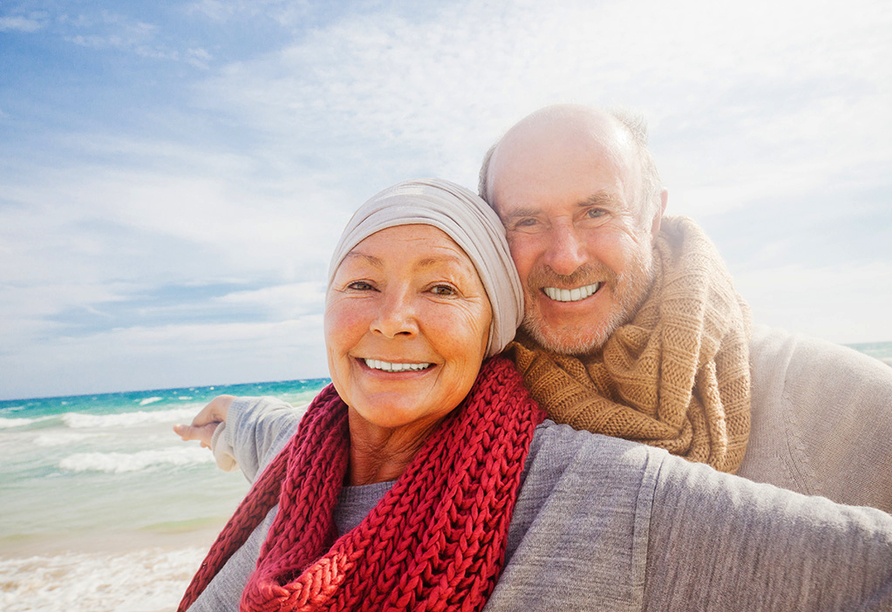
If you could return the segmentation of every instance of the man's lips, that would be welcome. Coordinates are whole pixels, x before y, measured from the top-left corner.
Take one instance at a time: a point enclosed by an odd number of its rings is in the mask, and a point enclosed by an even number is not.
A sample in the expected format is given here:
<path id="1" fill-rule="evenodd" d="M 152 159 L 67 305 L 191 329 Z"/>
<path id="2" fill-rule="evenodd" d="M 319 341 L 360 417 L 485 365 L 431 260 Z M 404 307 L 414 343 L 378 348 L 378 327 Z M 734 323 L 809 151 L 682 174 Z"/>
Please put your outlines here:
<path id="1" fill-rule="evenodd" d="M 388 362 L 380 360 L 364 358 L 363 362 L 371 369 L 394 373 L 412 371 L 420 371 L 430 367 L 434 364 L 428 363 L 400 363 Z"/>
<path id="2" fill-rule="evenodd" d="M 577 302 L 585 299 L 597 292 L 602 283 L 595 283 L 572 289 L 567 289 L 552 287 L 543 287 L 542 290 L 545 295 L 552 300 L 560 302 Z"/>

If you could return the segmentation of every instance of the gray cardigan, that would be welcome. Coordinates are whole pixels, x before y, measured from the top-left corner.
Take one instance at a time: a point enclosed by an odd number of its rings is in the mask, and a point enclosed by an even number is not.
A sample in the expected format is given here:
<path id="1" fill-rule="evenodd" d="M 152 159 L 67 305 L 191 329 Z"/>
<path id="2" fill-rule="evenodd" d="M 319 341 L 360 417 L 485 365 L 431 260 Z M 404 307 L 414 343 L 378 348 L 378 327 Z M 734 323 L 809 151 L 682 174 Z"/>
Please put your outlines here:
<path id="1" fill-rule="evenodd" d="M 537 430 L 524 469 L 523 482 L 510 526 L 504 570 L 486 610 L 854 610 L 892 610 L 892 516 L 874 509 L 839 506 L 821 497 L 807 497 L 712 470 L 651 447 L 579 431 L 546 420 Z M 245 473 L 251 480 L 293 433 L 300 413 L 274 399 L 242 399 L 233 403 L 218 447 L 229 447 Z M 192 606 L 191 610 L 234 610 L 273 517 L 275 508 Z M 348 487 L 341 493 L 336 519 L 342 531 L 354 527 L 389 488 L 390 482 L 362 487 Z"/>

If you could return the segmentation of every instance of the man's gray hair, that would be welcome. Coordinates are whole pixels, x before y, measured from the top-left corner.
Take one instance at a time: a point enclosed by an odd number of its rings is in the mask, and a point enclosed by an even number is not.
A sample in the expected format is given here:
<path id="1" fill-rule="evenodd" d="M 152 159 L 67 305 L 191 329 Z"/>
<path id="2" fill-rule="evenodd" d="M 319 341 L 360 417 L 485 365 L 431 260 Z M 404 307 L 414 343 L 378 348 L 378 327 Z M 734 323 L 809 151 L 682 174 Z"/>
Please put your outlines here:
<path id="1" fill-rule="evenodd" d="M 641 177 L 640 196 L 643 200 L 642 209 L 642 219 L 652 219 L 657 213 L 661 205 L 662 182 L 648 147 L 648 136 L 646 119 L 642 115 L 620 108 L 609 108 L 602 111 L 616 120 L 624 127 L 630 136 L 635 147 L 635 153 L 639 163 Z M 489 148 L 483 159 L 478 180 L 478 192 L 481 198 L 495 209 L 487 187 L 489 166 L 492 156 L 502 139 L 501 138 Z"/>
<path id="2" fill-rule="evenodd" d="M 646 119 L 642 115 L 620 108 L 606 109 L 607 113 L 618 121 L 624 126 L 631 137 L 635 147 L 640 169 L 641 187 L 640 196 L 642 200 L 642 219 L 651 219 L 656 215 L 661 206 L 661 196 L 663 185 L 651 153 L 648 147 L 648 135 Z"/>

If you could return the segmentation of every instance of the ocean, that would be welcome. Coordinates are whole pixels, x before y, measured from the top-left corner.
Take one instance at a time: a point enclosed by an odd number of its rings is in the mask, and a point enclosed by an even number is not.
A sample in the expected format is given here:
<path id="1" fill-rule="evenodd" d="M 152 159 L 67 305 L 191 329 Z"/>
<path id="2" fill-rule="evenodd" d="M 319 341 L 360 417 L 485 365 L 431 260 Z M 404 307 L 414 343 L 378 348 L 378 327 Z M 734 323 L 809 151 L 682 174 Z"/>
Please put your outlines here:
<path id="1" fill-rule="evenodd" d="M 0 402 L 0 609 L 4 612 L 37 611 L 88 611 L 147 612 L 174 611 L 184 590 L 214 539 L 250 486 L 240 472 L 225 473 L 217 468 L 211 453 L 196 442 L 184 442 L 171 430 L 175 423 L 190 423 L 195 414 L 215 395 L 277 396 L 296 406 L 306 405 L 329 380 L 315 379 L 271 383 L 173 389 Z"/>
<path id="2" fill-rule="evenodd" d="M 247 396 L 269 395 L 279 397 L 298 407 L 307 404 L 329 380 L 318 379 L 8 401 L 0 401 L 0 610 L 5 612 L 40 611 L 172 612 L 210 545 L 249 487 L 241 472 L 225 473 L 216 467 L 211 453 L 196 442 L 184 442 L 171 431 L 174 423 L 189 423 L 206 402 L 220 394 Z M 892 341 L 851 346 L 892 366 Z"/>

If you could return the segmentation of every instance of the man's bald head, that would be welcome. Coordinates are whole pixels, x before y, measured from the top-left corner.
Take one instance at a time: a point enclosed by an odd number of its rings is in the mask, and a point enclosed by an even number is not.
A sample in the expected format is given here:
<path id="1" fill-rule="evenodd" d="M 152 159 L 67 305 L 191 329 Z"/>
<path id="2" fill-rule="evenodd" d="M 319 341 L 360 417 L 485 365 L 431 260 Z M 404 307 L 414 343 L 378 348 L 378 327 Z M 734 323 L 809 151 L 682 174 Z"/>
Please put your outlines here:
<path id="1" fill-rule="evenodd" d="M 491 167 L 493 158 L 504 143 L 510 147 L 513 143 L 523 148 L 547 146 L 556 152 L 571 139 L 588 140 L 591 145 L 598 143 L 615 145 L 606 147 L 605 151 L 612 149 L 614 154 L 620 153 L 616 147 L 623 147 L 638 183 L 637 199 L 641 204 L 642 221 L 651 219 L 662 206 L 662 183 L 648 147 L 647 125 L 643 117 L 622 110 L 612 109 L 599 109 L 581 105 L 562 104 L 545 107 L 527 116 L 516 124 L 488 150 L 484 158 L 479 175 L 478 192 L 494 209 L 499 210 L 493 200 Z"/>

